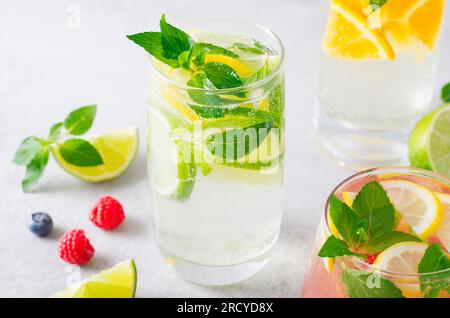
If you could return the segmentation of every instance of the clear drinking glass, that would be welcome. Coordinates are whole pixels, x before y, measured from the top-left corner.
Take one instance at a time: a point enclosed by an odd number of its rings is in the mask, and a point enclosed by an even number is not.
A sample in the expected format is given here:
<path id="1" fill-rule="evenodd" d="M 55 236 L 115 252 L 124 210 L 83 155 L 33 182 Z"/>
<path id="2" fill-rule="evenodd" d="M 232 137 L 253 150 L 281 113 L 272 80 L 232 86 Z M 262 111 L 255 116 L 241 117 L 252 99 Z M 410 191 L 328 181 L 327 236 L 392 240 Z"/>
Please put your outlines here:
<path id="1" fill-rule="evenodd" d="M 326 18 L 320 60 L 318 86 L 316 96 L 315 127 L 318 144 L 325 155 L 343 166 L 358 170 L 378 166 L 404 163 L 407 158 L 406 147 L 406 140 L 411 128 L 418 119 L 430 110 L 434 92 L 437 67 L 438 39 L 446 0 L 413 1 L 405 0 L 389 0 L 380 8 L 369 6 L 369 0 L 322 0 Z"/>
<path id="2" fill-rule="evenodd" d="M 167 263 L 173 266 L 182 277 L 195 283 L 207 285 L 223 285 L 238 282 L 251 276 L 263 267 L 269 259 L 271 249 L 278 237 L 281 221 L 283 186 L 284 128 L 284 76 L 283 71 L 284 49 L 278 37 L 266 28 L 244 22 L 217 19 L 205 21 L 194 21 L 181 26 L 198 42 L 206 42 L 232 49 L 233 43 L 240 42 L 263 44 L 267 52 L 261 55 L 249 54 L 239 51 L 240 56 L 237 60 L 226 56 L 207 55 L 205 61 L 227 63 L 244 79 L 249 77 L 266 63 L 270 69 L 270 74 L 254 82 L 230 89 L 207 89 L 191 87 L 179 80 L 182 71 L 172 70 L 152 59 L 150 65 L 150 94 L 148 112 L 148 167 L 151 189 L 152 218 L 157 244 Z M 210 101 L 219 101 L 220 106 L 211 106 Z"/>
<path id="3" fill-rule="evenodd" d="M 380 278 L 388 280 L 400 289 L 404 297 L 411 298 L 424 297 L 420 287 L 421 280 L 427 279 L 435 285 L 440 284 L 450 284 L 450 270 L 417 274 L 417 268 L 409 268 L 408 272 L 387 270 L 378 267 L 376 258 L 379 254 L 370 260 L 366 260 L 352 256 L 342 256 L 334 259 L 319 257 L 319 252 L 325 241 L 336 231 L 330 221 L 330 198 L 326 203 L 324 213 L 318 228 L 313 248 L 313 253 L 308 270 L 305 277 L 301 295 L 307 298 L 345 298 L 350 297 L 347 287 L 343 280 L 344 273 L 347 269 L 360 271 L 362 275 L 371 275 L 367 281 L 371 288 L 379 288 Z M 356 193 L 367 183 L 373 181 L 382 182 L 395 180 L 412 182 L 434 192 L 442 204 L 444 211 L 440 226 L 436 228 L 435 232 L 421 242 L 413 244 L 422 244 L 426 247 L 436 242 L 443 246 L 444 251 L 449 248 L 448 240 L 443 240 L 444 236 L 448 236 L 446 228 L 450 221 L 450 179 L 426 170 L 407 167 L 382 167 L 361 172 L 350 177 L 337 186 L 332 193 L 345 202 L 345 193 Z M 401 220 L 397 225 L 397 231 L 410 232 L 410 226 Z M 439 297 L 450 297 L 449 293 L 441 290 Z"/>

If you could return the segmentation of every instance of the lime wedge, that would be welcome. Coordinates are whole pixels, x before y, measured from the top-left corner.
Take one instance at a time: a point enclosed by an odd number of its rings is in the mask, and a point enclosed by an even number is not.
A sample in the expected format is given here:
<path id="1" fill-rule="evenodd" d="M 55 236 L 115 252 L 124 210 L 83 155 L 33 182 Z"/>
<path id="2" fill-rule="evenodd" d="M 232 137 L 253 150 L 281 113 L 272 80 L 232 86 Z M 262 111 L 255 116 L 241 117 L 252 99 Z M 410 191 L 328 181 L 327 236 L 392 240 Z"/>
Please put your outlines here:
<path id="1" fill-rule="evenodd" d="M 93 167 L 80 167 L 69 164 L 63 158 L 60 153 L 57 145 L 52 148 L 53 155 L 58 164 L 68 173 L 82 180 L 90 182 L 101 182 L 110 180 L 117 177 L 127 170 L 134 160 L 136 156 L 139 144 L 138 131 L 136 127 L 124 128 L 111 133 L 87 138 L 90 142 L 98 151 L 101 154 L 104 164 Z"/>
<path id="2" fill-rule="evenodd" d="M 135 294 L 137 279 L 137 274 L 134 261 L 132 259 L 118 264 L 111 268 L 104 271 L 65 290 L 58 292 L 51 296 L 53 298 L 133 298 Z"/>
<path id="3" fill-rule="evenodd" d="M 188 199 L 193 190 L 197 170 L 197 166 L 189 160 L 189 155 L 192 150 L 188 143 L 172 138 L 172 132 L 177 128 L 181 128 L 179 119 L 169 112 L 149 107 L 149 145 L 148 150 L 149 154 L 148 167 L 150 175 L 150 179 L 153 189 L 161 195 L 168 198 L 181 201 Z"/>
<path id="4" fill-rule="evenodd" d="M 411 135 L 408 143 L 409 153 L 409 157 L 411 165 L 421 168 L 432 170 L 450 178 L 450 105 L 445 105 L 426 115 L 415 127 Z"/>

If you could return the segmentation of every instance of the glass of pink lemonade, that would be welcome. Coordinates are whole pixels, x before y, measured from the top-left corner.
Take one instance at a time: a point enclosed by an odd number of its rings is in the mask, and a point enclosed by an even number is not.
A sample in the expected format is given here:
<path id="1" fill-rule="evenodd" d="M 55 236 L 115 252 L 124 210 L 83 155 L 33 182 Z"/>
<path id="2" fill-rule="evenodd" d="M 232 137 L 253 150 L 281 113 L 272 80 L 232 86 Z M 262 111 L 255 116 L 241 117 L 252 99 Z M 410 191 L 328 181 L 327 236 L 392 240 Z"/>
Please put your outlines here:
<path id="1" fill-rule="evenodd" d="M 450 180 L 429 171 L 407 167 L 383 167 L 369 170 L 357 174 L 340 183 L 327 200 L 324 213 L 316 235 L 310 267 L 306 274 L 301 296 L 311 298 L 340 298 L 345 297 L 356 298 L 431 297 L 450 298 L 450 259 L 448 253 L 450 249 Z"/>

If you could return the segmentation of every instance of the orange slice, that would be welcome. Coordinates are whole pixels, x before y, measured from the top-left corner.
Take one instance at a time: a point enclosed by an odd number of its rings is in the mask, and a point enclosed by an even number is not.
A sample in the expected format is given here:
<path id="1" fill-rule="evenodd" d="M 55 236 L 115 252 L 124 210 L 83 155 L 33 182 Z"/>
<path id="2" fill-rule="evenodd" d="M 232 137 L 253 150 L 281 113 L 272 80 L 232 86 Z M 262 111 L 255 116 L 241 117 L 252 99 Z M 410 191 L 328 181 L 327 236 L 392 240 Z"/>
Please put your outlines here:
<path id="1" fill-rule="evenodd" d="M 355 59 L 391 60 L 395 59 L 395 52 L 383 33 L 379 30 L 368 27 L 367 19 L 364 14 L 353 7 L 346 4 L 341 0 L 332 0 L 331 5 L 328 23 L 323 41 L 323 49 L 329 56 L 337 58 Z"/>

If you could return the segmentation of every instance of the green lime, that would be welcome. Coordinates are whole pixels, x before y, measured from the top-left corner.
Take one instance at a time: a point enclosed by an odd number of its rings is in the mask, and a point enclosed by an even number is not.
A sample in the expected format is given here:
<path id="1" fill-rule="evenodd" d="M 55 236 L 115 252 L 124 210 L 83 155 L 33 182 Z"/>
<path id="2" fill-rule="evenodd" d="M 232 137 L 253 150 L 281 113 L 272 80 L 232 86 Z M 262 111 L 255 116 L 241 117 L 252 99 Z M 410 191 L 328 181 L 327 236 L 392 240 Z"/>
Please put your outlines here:
<path id="1" fill-rule="evenodd" d="M 413 131 L 408 142 L 409 158 L 411 165 L 421 168 L 432 170 L 445 176 L 450 177 L 450 105 L 444 105 L 425 116 L 416 126 Z"/>
<path id="2" fill-rule="evenodd" d="M 182 125 L 174 115 L 167 111 L 160 109 L 150 108 L 149 113 L 149 158 L 148 162 L 152 188 L 161 195 L 168 198 L 181 201 L 188 199 L 192 193 L 196 177 L 197 167 L 191 160 L 192 149 L 191 144 L 183 141 L 174 139 L 172 135 L 175 129 L 182 128 Z"/>
<path id="3" fill-rule="evenodd" d="M 133 298 L 135 295 L 137 280 L 137 273 L 134 261 L 132 259 L 118 264 L 111 268 L 104 271 L 65 290 L 58 292 L 51 296 L 53 298 Z"/>
<path id="4" fill-rule="evenodd" d="M 135 159 L 138 149 L 139 142 L 138 131 L 136 127 L 121 129 L 111 133 L 93 137 L 87 138 L 91 143 L 95 147 L 102 157 L 104 164 L 93 167 L 79 167 L 68 163 L 64 160 L 59 151 L 58 144 L 52 148 L 52 152 L 57 163 L 68 173 L 82 180 L 90 182 L 101 182 L 113 179 L 125 172 Z"/>

